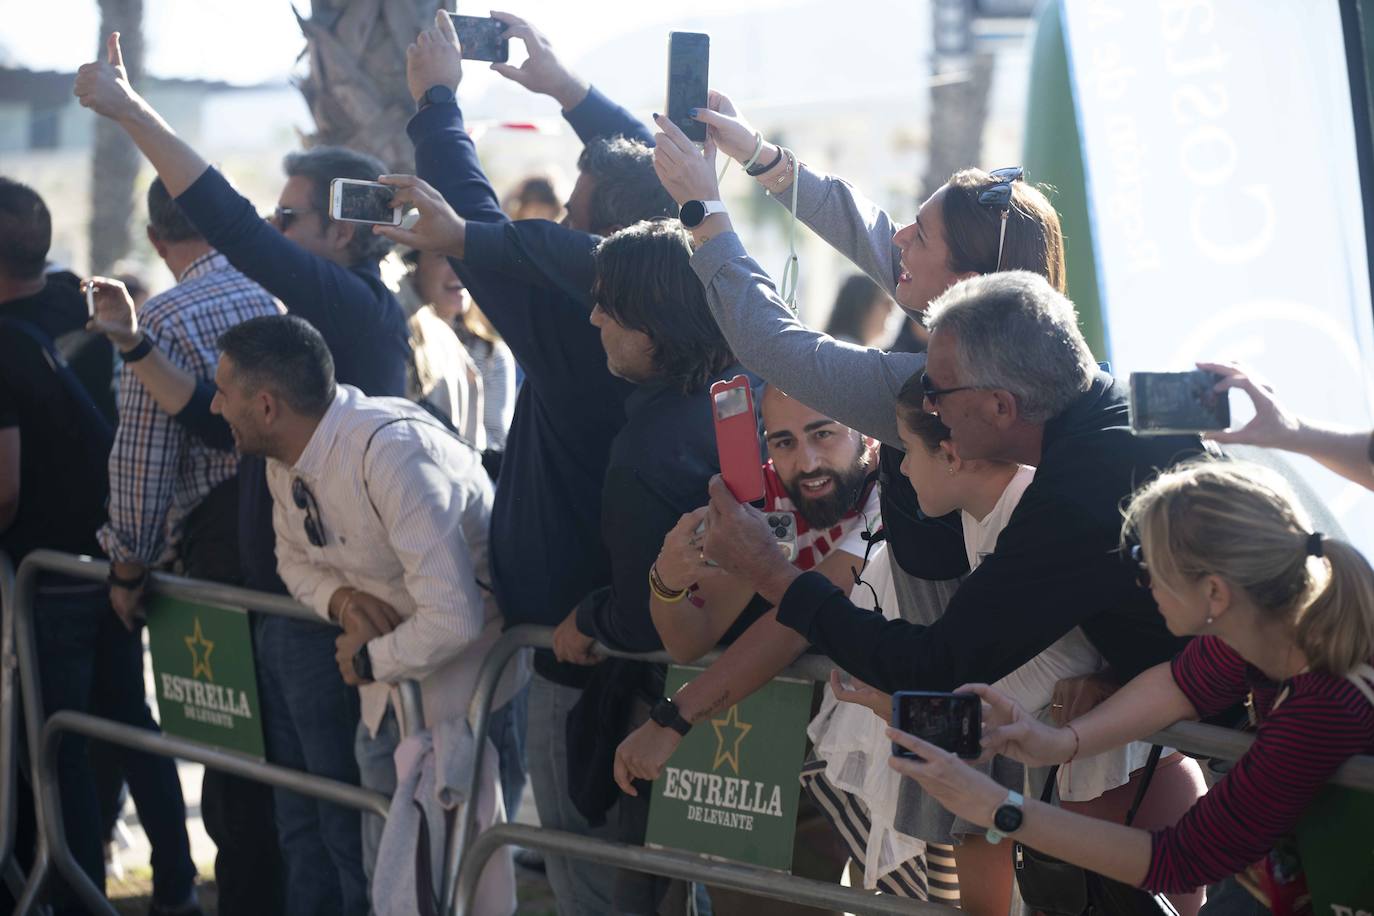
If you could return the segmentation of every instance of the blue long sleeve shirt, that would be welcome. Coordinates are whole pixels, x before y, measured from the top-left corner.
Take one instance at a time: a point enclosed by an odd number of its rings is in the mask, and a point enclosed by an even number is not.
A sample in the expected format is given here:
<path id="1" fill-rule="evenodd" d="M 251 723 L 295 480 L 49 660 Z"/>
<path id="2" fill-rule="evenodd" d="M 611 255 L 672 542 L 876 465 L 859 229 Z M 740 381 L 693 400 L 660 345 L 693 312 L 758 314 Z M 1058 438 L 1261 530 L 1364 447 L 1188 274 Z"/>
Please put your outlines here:
<path id="1" fill-rule="evenodd" d="M 336 380 L 359 387 L 365 394 L 404 396 L 411 353 L 405 313 L 373 263 L 345 267 L 306 251 L 264 221 L 251 205 L 212 166 L 176 199 L 183 211 L 211 245 L 223 253 L 236 268 L 281 300 L 290 313 L 308 320 L 323 336 L 334 360 Z M 240 462 L 239 530 L 241 563 L 247 587 L 284 593 L 285 588 L 277 574 L 271 496 L 267 489 L 264 459 L 246 455 Z M 226 423 L 208 410 L 214 386 L 203 382 L 176 419 L 205 441 L 226 448 L 234 447 Z"/>
<path id="2" fill-rule="evenodd" d="M 465 259 L 452 261 L 453 267 L 525 370 L 526 377 L 518 397 L 494 502 L 490 545 L 493 585 L 508 625 L 560 623 L 588 593 L 611 584 L 610 560 L 601 536 L 601 497 L 612 441 L 625 423 L 625 403 L 635 386 L 609 374 L 598 331 L 588 322 L 596 236 L 536 220 L 516 226 L 508 220 L 482 170 L 457 104 L 438 104 L 415 115 L 407 129 L 415 145 L 417 174 L 436 188 L 467 222 Z M 564 115 L 583 142 L 616 134 L 651 143 L 646 127 L 593 88 L 584 101 Z M 526 244 L 531 232 L 543 243 Z"/>

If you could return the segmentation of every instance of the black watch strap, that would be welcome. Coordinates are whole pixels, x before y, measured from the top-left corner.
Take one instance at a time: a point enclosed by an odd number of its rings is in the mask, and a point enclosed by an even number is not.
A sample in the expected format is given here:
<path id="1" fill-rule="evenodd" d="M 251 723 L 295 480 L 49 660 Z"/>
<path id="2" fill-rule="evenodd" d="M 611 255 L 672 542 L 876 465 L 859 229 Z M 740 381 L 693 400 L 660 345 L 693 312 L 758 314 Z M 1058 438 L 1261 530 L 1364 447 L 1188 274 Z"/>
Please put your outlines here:
<path id="1" fill-rule="evenodd" d="M 127 590 L 134 591 L 143 587 L 149 577 L 149 570 L 145 567 L 138 576 L 129 578 L 122 577 L 116 574 L 112 563 L 107 573 L 106 581 L 108 585 Z"/>
<path id="2" fill-rule="evenodd" d="M 128 351 L 120 351 L 120 355 L 123 362 L 127 364 L 136 362 L 146 357 L 153 349 L 153 342 L 145 333 L 136 345 Z"/>
<path id="3" fill-rule="evenodd" d="M 428 88 L 422 95 L 418 101 L 417 106 L 417 111 L 423 111 L 432 105 L 454 101 L 455 95 L 452 87 L 440 84 Z"/>
<path id="4" fill-rule="evenodd" d="M 672 699 L 665 697 L 660 699 L 651 711 L 650 717 L 657 724 L 666 728 L 670 728 L 684 736 L 691 730 L 692 724 L 683 717 Z"/>
<path id="5" fill-rule="evenodd" d="M 370 682 L 374 680 L 370 655 L 367 642 L 359 647 L 353 658 L 353 669 L 359 679 Z"/>

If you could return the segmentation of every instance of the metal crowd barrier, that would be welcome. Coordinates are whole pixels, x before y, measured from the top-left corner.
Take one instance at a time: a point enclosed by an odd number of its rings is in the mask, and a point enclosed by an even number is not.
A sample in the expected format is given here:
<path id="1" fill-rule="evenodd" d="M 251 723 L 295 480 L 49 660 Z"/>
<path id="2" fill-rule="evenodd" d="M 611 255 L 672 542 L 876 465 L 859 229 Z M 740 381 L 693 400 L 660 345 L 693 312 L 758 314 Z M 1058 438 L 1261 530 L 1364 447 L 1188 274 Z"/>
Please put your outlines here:
<path id="1" fill-rule="evenodd" d="M 77 578 L 105 582 L 108 562 L 41 549 L 26 556 L 5 599 L 6 638 L 11 627 L 18 662 L 38 824 L 38 839 L 34 863 L 14 913 L 24 916 L 32 911 L 54 865 L 89 912 L 116 916 L 116 911 L 75 860 L 66 842 L 57 772 L 57 753 L 63 734 L 72 732 L 142 752 L 190 760 L 237 776 L 386 817 L 391 799 L 383 794 L 305 772 L 260 761 L 199 742 L 178 738 L 82 713 L 64 711 L 47 718 L 43 713 L 33 615 L 34 600 L 40 572 L 53 572 Z M 318 623 L 322 618 L 288 597 L 157 573 L 151 575 L 148 587 L 153 593 Z M 424 726 L 418 683 L 408 681 L 400 684 L 400 725 L 403 735 Z M 15 758 L 11 733 L 0 735 L 8 754 L 0 762 Z M 9 678 L 1 711 L 8 715 L 14 700 Z M 2 852 L 10 852 L 11 830 L 4 826 Z M 2 822 L 11 820 L 12 805 L 6 805 Z M 6 582 L 0 567 L 0 584 Z"/>
<path id="2" fill-rule="evenodd" d="M 629 845 L 564 832 L 516 824 L 498 824 L 476 835 L 476 807 L 468 804 L 448 851 L 442 892 L 442 912 L 451 916 L 468 916 L 482 867 L 497 850 L 510 844 L 619 867 L 748 892 L 774 899 L 859 913 L 946 914 L 953 911 L 950 907 L 886 895 L 875 895 L 829 883 L 800 878 L 764 868 L 713 861 L 691 853 Z M 550 648 L 553 628 L 524 625 L 509 629 L 486 655 L 469 709 L 468 720 L 479 747 L 487 735 L 492 701 L 501 674 L 515 654 L 526 647 Z M 1146 739 L 1196 756 L 1236 759 L 1252 744 L 1254 735 L 1192 722 L 1179 722 Z M 1346 762 L 1330 782 L 1374 793 L 1374 756 L 1360 756 Z M 835 664 L 823 656 L 805 655 L 782 674 L 817 681 L 826 681 Z M 672 662 L 667 653 L 637 654 L 616 652 L 598 644 L 598 654 L 660 662 Z M 467 797 L 476 799 L 482 775 L 482 756 L 478 754 Z M 708 664 L 720 654 L 714 651 L 696 664 Z"/>
<path id="3" fill-rule="evenodd" d="M 15 582 L 12 564 L 8 556 L 0 551 L 0 880 L 4 880 L 14 898 L 19 899 L 26 879 L 14 858 L 18 767 L 17 662 L 14 645 L 14 614 L 7 609 L 12 607 Z"/>

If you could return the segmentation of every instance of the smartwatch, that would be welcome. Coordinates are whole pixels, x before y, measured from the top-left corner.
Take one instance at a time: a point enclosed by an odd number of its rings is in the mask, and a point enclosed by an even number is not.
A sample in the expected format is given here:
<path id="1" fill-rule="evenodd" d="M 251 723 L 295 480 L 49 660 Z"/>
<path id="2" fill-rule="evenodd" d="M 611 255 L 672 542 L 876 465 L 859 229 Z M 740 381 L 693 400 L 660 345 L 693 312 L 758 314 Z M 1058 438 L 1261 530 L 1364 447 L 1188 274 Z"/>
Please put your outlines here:
<path id="1" fill-rule="evenodd" d="M 444 85 L 435 85 L 427 89 L 417 102 L 417 111 L 423 111 L 432 105 L 455 101 L 455 95 L 452 87 Z"/>
<path id="2" fill-rule="evenodd" d="M 121 350 L 119 351 L 122 361 L 127 364 L 136 362 L 148 356 L 153 351 L 153 344 L 151 339 L 145 334 L 141 334 L 139 342 L 127 351 Z"/>
<path id="3" fill-rule="evenodd" d="M 723 202 L 718 200 L 689 200 L 680 207 L 679 218 L 683 226 L 689 229 L 699 226 L 709 215 L 726 212 L 726 208 Z"/>
<path id="4" fill-rule="evenodd" d="M 691 730 L 692 724 L 683 717 L 672 699 L 664 697 L 657 702 L 650 713 L 650 719 L 661 727 L 670 728 L 684 736 Z"/>
<path id="5" fill-rule="evenodd" d="M 995 811 L 992 825 L 986 832 L 986 838 L 989 843 L 996 844 L 1002 840 L 1005 835 L 1013 833 L 1021 827 L 1024 819 L 1023 796 L 1019 792 L 1009 791 L 1006 799 Z"/>
<path id="6" fill-rule="evenodd" d="M 352 660 L 354 672 L 359 679 L 370 682 L 374 680 L 371 661 L 367 643 L 365 643 L 359 647 Z"/>

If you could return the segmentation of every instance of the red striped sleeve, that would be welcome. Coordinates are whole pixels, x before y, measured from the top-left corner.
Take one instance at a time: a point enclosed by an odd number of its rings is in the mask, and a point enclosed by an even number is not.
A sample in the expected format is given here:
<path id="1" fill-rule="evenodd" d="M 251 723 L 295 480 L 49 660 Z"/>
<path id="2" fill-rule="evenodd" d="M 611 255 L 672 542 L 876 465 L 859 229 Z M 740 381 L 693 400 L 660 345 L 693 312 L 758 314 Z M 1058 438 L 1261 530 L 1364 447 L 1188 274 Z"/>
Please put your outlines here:
<path id="1" fill-rule="evenodd" d="M 1172 677 L 1202 719 L 1226 710 L 1245 698 L 1250 688 L 1246 675 L 1248 663 L 1237 653 L 1217 637 L 1204 636 L 1193 639 L 1171 664 Z"/>
<path id="2" fill-rule="evenodd" d="M 1349 757 L 1374 750 L 1374 706 L 1345 678 L 1313 673 L 1293 678 L 1291 695 L 1260 724 L 1254 744 L 1224 777 L 1174 827 L 1154 833 L 1151 864 L 1142 887 L 1165 892 L 1188 891 L 1231 875 L 1263 857 L 1277 840 L 1293 831 L 1302 813 L 1325 782 Z M 1217 684 L 1230 685 L 1230 673 L 1184 671 L 1191 684 L 1203 681 L 1203 704 L 1218 694 Z M 1189 655 L 1199 638 L 1180 657 Z"/>

